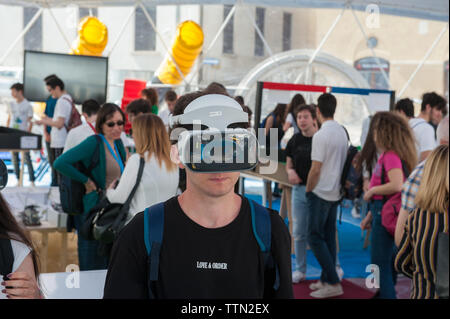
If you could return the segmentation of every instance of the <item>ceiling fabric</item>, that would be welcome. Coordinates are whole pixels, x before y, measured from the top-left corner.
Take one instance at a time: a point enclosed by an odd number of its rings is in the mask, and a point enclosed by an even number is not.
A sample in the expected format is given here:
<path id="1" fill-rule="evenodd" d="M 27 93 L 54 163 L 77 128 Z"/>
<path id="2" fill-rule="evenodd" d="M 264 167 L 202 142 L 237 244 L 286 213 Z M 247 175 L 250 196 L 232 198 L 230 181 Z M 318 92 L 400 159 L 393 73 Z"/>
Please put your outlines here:
<path id="1" fill-rule="evenodd" d="M 449 16 L 449 4 L 448 0 L 397 0 L 392 1 L 384 0 L 346 0 L 348 1 L 335 0 L 238 0 L 141 0 L 142 3 L 162 5 L 203 4 L 232 4 L 241 3 L 250 5 L 261 6 L 287 7 L 298 8 L 343 8 L 348 4 L 352 6 L 355 10 L 366 11 L 367 6 L 373 4 L 377 5 L 381 14 L 386 14 L 424 19 L 442 21 L 448 22 Z M 132 0 L 0 0 L 0 4 L 51 7 L 64 7 L 68 5 L 77 5 L 85 7 L 114 6 L 132 6 L 136 2 Z"/>

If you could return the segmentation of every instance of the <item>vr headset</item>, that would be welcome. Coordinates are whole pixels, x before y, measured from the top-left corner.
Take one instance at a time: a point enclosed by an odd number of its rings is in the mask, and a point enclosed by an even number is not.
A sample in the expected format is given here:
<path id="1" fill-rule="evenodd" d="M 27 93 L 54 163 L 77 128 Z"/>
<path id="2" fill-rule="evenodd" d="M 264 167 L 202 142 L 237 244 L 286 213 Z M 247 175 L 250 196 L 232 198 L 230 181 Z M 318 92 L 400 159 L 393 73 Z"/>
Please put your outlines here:
<path id="1" fill-rule="evenodd" d="M 8 173 L 7 168 L 4 162 L 0 159 L 0 191 L 4 188 L 6 187 L 8 179 Z"/>
<path id="2" fill-rule="evenodd" d="M 184 114 L 170 117 L 169 124 L 172 128 L 176 125 L 193 125 L 192 131 L 181 127 L 174 133 L 179 135 L 177 144 L 180 160 L 191 171 L 197 172 L 210 173 L 240 171 L 253 169 L 258 162 L 259 143 L 254 133 L 242 128 L 229 128 L 239 123 L 248 123 L 248 115 L 236 101 L 228 96 L 217 94 L 208 94 L 200 97 L 191 102 L 184 110 Z"/>

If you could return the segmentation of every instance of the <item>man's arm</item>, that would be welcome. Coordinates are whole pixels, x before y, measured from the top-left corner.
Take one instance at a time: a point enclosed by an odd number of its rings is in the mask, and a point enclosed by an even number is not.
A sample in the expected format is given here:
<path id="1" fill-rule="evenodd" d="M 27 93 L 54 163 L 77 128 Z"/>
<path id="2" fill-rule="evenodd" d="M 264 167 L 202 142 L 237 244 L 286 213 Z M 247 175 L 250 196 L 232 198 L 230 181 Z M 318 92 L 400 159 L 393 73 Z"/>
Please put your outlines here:
<path id="1" fill-rule="evenodd" d="M 6 127 L 9 127 L 11 118 L 10 114 L 8 112 L 7 122 L 6 123 Z"/>
<path id="2" fill-rule="evenodd" d="M 58 117 L 56 121 L 52 121 L 54 120 L 51 118 L 45 117 L 40 120 L 35 122 L 39 125 L 43 124 L 49 126 L 55 127 L 59 129 L 61 129 L 63 126 L 64 128 L 65 118 L 63 117 Z"/>
<path id="3" fill-rule="evenodd" d="M 32 117 L 29 117 L 28 120 L 29 125 L 28 128 L 28 132 L 31 132 L 32 126 L 33 126 Z"/>
<path id="4" fill-rule="evenodd" d="M 292 158 L 288 156 L 286 158 L 286 171 L 288 175 L 288 179 L 290 183 L 295 185 L 301 183 L 302 181 L 300 177 L 298 175 L 293 166 Z"/>
<path id="5" fill-rule="evenodd" d="M 306 188 L 306 192 L 311 192 L 317 185 L 319 181 L 321 171 L 322 163 L 317 161 L 312 161 L 312 165 L 308 175 L 307 183 Z"/>

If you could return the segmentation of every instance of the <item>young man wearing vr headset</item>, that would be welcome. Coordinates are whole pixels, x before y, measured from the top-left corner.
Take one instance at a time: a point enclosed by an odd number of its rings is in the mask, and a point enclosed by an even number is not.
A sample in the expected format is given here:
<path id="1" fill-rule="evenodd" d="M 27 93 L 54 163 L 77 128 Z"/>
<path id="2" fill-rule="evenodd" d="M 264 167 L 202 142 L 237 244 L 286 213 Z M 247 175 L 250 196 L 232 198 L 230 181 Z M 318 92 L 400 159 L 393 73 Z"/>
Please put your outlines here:
<path id="1" fill-rule="evenodd" d="M 255 135 L 241 127 L 246 127 L 248 117 L 239 104 L 228 96 L 195 92 L 183 96 L 177 101 L 171 123 L 172 130 L 171 139 L 178 142 L 172 146 L 172 158 L 182 169 L 186 168 L 186 190 L 180 195 L 138 214 L 121 233 L 113 248 L 104 290 L 104 298 L 208 299 L 229 298 L 292 298 L 291 259 L 290 237 L 288 229 L 277 212 L 262 207 L 235 193 L 234 187 L 239 178 L 239 170 L 254 168 L 258 160 L 251 157 L 259 151 Z M 160 242 L 147 239 L 156 233 L 160 233 Z M 232 133 L 227 132 L 229 127 L 238 128 Z M 268 222 L 263 222 L 260 216 L 267 216 Z M 155 218 L 158 209 L 164 213 Z M 223 151 L 216 146 L 225 146 Z"/>

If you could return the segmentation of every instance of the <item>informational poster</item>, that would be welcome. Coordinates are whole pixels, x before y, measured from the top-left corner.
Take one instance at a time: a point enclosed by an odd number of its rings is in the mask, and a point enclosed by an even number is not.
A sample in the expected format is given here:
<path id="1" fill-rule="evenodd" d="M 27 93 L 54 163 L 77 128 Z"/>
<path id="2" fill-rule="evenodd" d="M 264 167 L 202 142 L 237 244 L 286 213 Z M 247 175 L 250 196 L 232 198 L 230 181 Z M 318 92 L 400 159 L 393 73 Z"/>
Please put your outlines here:
<path id="1" fill-rule="evenodd" d="M 20 148 L 23 149 L 37 149 L 38 147 L 38 137 L 36 136 L 24 136 L 20 137 Z"/>

